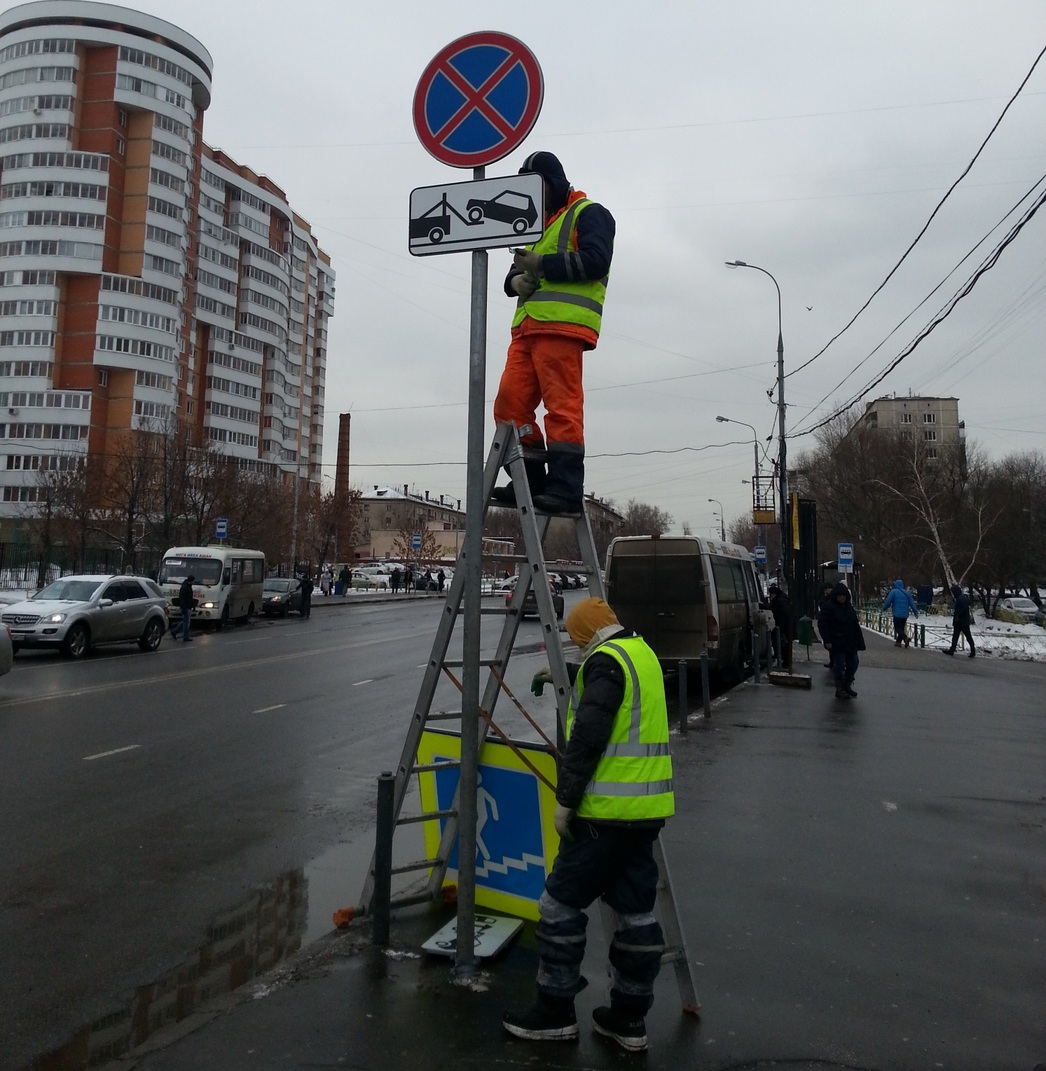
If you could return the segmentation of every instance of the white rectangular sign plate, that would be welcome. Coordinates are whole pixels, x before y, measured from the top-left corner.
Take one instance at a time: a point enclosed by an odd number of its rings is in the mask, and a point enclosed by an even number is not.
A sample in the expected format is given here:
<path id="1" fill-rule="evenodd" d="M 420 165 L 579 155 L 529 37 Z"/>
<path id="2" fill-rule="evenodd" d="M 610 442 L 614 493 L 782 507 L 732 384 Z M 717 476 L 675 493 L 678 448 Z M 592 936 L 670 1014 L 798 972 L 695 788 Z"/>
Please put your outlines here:
<path id="1" fill-rule="evenodd" d="M 409 250 L 412 255 L 424 256 L 480 249 L 532 244 L 540 238 L 544 228 L 543 203 L 543 180 L 539 174 L 526 174 L 414 189 L 410 194 Z"/>

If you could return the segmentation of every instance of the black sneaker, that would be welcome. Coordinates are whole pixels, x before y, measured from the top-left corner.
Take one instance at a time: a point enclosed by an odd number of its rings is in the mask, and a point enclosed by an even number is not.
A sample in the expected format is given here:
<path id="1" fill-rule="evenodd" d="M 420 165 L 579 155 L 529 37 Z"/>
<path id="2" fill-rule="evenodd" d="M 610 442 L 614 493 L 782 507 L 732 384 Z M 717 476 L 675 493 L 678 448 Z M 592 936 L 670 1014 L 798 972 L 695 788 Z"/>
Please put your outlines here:
<path id="1" fill-rule="evenodd" d="M 954 652 L 955 653 L 953 649 L 944 649 L 943 653 L 944 653 L 949 656 L 954 656 Z"/>
<path id="2" fill-rule="evenodd" d="M 846 699 L 850 697 L 848 692 L 846 688 L 842 686 L 837 686 L 835 692 L 835 698 L 840 699 Z"/>
<path id="3" fill-rule="evenodd" d="M 845 693 L 848 697 L 853 698 L 857 697 L 857 692 L 853 689 L 852 684 L 854 682 L 848 682 L 845 687 Z"/>
<path id="4" fill-rule="evenodd" d="M 492 502 L 499 504 L 511 506 L 516 506 L 516 498 L 513 484 L 503 487 L 497 487 L 493 488 L 490 497 Z"/>
<path id="5" fill-rule="evenodd" d="M 644 1019 L 629 1017 L 614 1011 L 611 1007 L 603 1006 L 595 1008 L 592 1014 L 592 1024 L 596 1032 L 615 1041 L 626 1050 L 632 1052 L 647 1051 L 648 1045 Z"/>
<path id="6" fill-rule="evenodd" d="M 573 1041 L 578 1039 L 579 1031 L 573 1001 L 549 1002 L 539 1000 L 522 1012 L 505 1012 L 502 1022 L 504 1029 L 513 1036 L 529 1040 L 552 1041 Z"/>

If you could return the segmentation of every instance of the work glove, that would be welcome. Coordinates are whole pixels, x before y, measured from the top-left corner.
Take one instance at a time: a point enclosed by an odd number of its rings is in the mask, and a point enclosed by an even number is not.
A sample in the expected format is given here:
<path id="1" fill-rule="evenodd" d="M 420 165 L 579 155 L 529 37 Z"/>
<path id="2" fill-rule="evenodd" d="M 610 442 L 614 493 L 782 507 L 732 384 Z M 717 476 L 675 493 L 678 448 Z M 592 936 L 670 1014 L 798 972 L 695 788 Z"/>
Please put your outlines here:
<path id="1" fill-rule="evenodd" d="M 532 680 L 531 687 L 532 693 L 537 697 L 541 697 L 543 693 L 543 688 L 545 684 L 552 684 L 552 679 L 550 670 L 544 669 L 535 674 Z"/>
<path id="2" fill-rule="evenodd" d="M 522 299 L 526 300 L 531 297 L 538 287 L 537 281 L 524 274 L 512 276 L 510 280 L 510 286 Z"/>
<path id="3" fill-rule="evenodd" d="M 570 830 L 570 823 L 576 813 L 575 809 L 569 808 L 557 803 L 554 815 L 554 825 L 558 834 L 562 840 L 574 840 Z"/>
<path id="4" fill-rule="evenodd" d="M 513 262 L 513 266 L 518 270 L 534 276 L 539 276 L 543 274 L 542 269 L 542 256 L 532 251 L 521 249 L 514 252 Z"/>

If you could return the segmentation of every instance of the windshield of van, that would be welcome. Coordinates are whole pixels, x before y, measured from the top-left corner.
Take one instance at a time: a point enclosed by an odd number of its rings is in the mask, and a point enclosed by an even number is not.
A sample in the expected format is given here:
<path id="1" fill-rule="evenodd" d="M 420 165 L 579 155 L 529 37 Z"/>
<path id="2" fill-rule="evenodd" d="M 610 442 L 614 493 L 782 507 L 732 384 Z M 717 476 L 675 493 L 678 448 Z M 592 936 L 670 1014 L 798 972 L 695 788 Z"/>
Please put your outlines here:
<path id="1" fill-rule="evenodd" d="M 209 586 L 219 585 L 222 575 L 222 563 L 217 559 L 206 557 L 180 556 L 171 556 L 162 560 L 159 576 L 159 584 L 181 584 L 190 574 L 194 576 L 196 585 Z"/>

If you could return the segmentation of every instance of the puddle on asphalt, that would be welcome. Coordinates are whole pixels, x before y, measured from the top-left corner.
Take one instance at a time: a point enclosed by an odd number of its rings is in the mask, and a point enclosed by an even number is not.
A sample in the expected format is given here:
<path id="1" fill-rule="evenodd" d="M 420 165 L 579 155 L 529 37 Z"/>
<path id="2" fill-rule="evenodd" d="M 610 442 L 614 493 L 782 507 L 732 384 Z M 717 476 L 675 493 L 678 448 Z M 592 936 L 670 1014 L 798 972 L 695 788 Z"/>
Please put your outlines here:
<path id="1" fill-rule="evenodd" d="M 213 919 L 200 946 L 180 964 L 148 984 L 139 986 L 125 1004 L 80 1029 L 66 1044 L 35 1059 L 33 1071 L 81 1071 L 124 1058 L 155 1033 L 205 1009 L 209 1003 L 273 969 L 334 929 L 333 912 L 357 904 L 374 848 L 373 833 L 354 841 L 336 845 L 305 866 L 288 871 L 259 887 Z M 420 825 L 406 825 L 396 834 L 396 860 L 423 857 L 423 837 Z M 394 894 L 419 878 L 417 874 L 394 880 Z"/>

